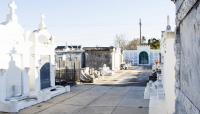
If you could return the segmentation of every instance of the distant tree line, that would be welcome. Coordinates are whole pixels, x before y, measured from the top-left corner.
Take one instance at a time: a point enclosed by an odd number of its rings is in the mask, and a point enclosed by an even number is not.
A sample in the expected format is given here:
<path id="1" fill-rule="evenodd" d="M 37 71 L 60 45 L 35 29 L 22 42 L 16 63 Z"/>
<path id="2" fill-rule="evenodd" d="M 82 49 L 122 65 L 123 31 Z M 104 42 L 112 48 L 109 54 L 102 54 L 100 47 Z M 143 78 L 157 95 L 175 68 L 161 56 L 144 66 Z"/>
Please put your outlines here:
<path id="1" fill-rule="evenodd" d="M 138 38 L 134 39 L 130 41 L 125 40 L 124 36 L 122 35 L 116 35 L 114 42 L 115 46 L 115 47 L 119 47 L 123 50 L 136 50 L 138 45 L 140 45 L 140 39 Z M 142 37 L 142 39 L 141 44 L 146 45 L 150 45 L 150 48 L 153 49 L 160 49 L 160 40 L 155 38 L 151 38 L 147 40 L 149 41 L 146 42 L 146 38 L 144 37 Z"/>

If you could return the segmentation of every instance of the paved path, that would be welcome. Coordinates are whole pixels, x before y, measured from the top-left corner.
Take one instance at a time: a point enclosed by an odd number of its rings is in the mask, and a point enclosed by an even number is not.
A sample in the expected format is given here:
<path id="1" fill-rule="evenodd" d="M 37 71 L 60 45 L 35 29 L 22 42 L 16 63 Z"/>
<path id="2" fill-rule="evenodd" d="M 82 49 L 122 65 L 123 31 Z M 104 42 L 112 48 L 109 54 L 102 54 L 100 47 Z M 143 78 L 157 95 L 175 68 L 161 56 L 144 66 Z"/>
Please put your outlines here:
<path id="1" fill-rule="evenodd" d="M 140 71 L 126 70 L 128 71 L 123 71 L 121 72 L 117 75 L 112 78 L 106 78 L 109 80 L 104 79 L 99 81 L 97 84 L 91 85 L 78 85 L 71 88 L 72 92 L 64 94 L 54 98 L 50 100 L 20 111 L 19 114 L 148 114 L 149 107 L 149 100 L 145 100 L 143 99 L 144 87 L 148 72 L 144 71 Z"/>
<path id="2" fill-rule="evenodd" d="M 115 76 L 104 76 L 103 79 L 97 80 L 96 79 L 94 84 L 99 85 L 105 85 L 122 86 L 146 86 L 147 80 L 148 82 L 148 77 L 150 74 L 151 70 L 149 69 L 145 69 L 142 67 L 136 67 L 132 68 L 132 70 L 128 70 L 120 71 L 117 73 L 113 75 Z"/>

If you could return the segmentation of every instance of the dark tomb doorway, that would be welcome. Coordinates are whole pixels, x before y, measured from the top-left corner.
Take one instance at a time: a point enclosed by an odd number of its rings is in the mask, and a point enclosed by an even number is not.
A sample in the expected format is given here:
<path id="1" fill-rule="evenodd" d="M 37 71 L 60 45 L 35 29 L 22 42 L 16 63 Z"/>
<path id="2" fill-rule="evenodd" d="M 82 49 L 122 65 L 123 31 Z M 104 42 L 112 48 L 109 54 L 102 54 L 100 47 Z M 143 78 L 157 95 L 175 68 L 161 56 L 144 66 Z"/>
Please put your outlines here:
<path id="1" fill-rule="evenodd" d="M 51 84 L 50 77 L 50 63 L 46 63 L 41 67 L 40 71 L 40 75 L 41 89 L 44 89 L 50 87 L 51 86 L 50 82 Z"/>
<path id="2" fill-rule="evenodd" d="M 149 60 L 148 53 L 144 51 L 140 53 L 139 56 L 139 64 L 149 64 Z"/>

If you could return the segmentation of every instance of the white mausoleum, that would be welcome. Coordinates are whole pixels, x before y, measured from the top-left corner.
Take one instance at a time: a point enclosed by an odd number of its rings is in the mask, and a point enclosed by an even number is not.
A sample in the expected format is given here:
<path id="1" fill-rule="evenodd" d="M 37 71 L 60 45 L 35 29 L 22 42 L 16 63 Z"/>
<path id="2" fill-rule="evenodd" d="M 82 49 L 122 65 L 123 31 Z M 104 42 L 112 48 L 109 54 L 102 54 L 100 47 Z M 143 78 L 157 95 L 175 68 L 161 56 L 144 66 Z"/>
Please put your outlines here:
<path id="1" fill-rule="evenodd" d="M 53 36 L 48 32 L 46 26 L 44 22 L 44 15 L 42 15 L 41 18 L 41 22 L 38 29 L 33 31 L 30 35 L 29 41 L 31 42 L 30 55 L 30 73 L 29 71 L 30 79 L 30 89 L 34 91 L 39 91 L 46 88 L 55 86 L 55 74 L 54 70 L 55 64 L 55 60 Z"/>
<path id="2" fill-rule="evenodd" d="M 9 6 L 10 11 L 8 15 L 7 16 L 7 20 L 4 22 L 0 24 L 0 37 L 1 35 L 0 42 L 0 56 L 1 60 L 0 61 L 0 110 L 3 111 L 15 111 L 11 109 L 13 105 L 16 105 L 12 102 L 13 98 L 15 98 L 21 96 L 25 96 L 29 94 L 29 90 L 28 81 L 29 80 L 28 73 L 30 67 L 29 62 L 29 56 L 28 52 L 29 52 L 28 43 L 28 39 L 25 37 L 26 35 L 24 30 L 18 22 L 17 15 L 16 17 L 15 11 L 17 7 L 16 6 L 14 2 L 12 2 Z"/>
<path id="3" fill-rule="evenodd" d="M 154 64 L 155 62 L 160 60 L 160 50 L 158 50 L 150 49 L 150 46 L 148 45 L 138 45 L 136 50 L 124 50 L 123 54 L 123 58 L 125 63 L 129 63 L 134 66 L 137 65 L 135 66 L 139 65 L 143 65 L 148 66 Z"/>
<path id="4" fill-rule="evenodd" d="M 17 8 L 15 1 L 9 4 L 10 13 L 7 16 L 7 20 L 0 24 L 0 111 L 7 112 L 17 112 L 21 109 L 49 99 L 59 94 L 66 92 L 70 88 L 64 87 L 55 87 L 55 75 L 54 70 L 55 72 L 54 53 L 54 45 L 53 36 L 48 32 L 44 22 L 44 16 L 42 16 L 41 21 L 39 28 L 31 33 L 24 30 L 18 22 L 17 16 L 15 12 Z"/>

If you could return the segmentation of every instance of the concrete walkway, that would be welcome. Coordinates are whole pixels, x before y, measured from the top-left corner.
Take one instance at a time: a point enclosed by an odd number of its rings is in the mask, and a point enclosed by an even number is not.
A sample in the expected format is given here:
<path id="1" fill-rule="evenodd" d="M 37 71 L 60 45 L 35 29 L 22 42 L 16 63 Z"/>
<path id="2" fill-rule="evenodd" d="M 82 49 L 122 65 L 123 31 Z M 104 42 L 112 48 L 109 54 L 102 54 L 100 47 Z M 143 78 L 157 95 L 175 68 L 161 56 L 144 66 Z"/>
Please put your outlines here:
<path id="1" fill-rule="evenodd" d="M 26 109 L 21 111 L 20 114 L 32 114 L 36 113 L 41 114 L 148 114 L 148 110 L 149 102 L 148 100 L 143 100 L 143 94 L 144 88 L 142 87 L 128 87 L 130 86 L 125 87 L 103 86 L 88 85 L 88 86 L 83 85 L 81 86 L 74 87 L 72 92 L 68 94 L 64 94 L 51 100 Z"/>
<path id="2" fill-rule="evenodd" d="M 119 75 L 113 76 L 113 80 L 110 76 L 107 81 L 105 77 L 102 81 L 99 80 L 98 84 L 90 85 L 86 85 L 84 84 L 75 86 L 71 88 L 71 92 L 61 95 L 50 100 L 31 107 L 25 109 L 20 111 L 19 114 L 148 114 L 149 107 L 149 100 L 145 100 L 143 99 L 144 89 L 144 83 L 146 80 L 148 72 L 146 71 L 126 70 L 128 71 L 123 71 L 118 74 Z M 105 82 L 106 85 L 101 85 Z"/>

